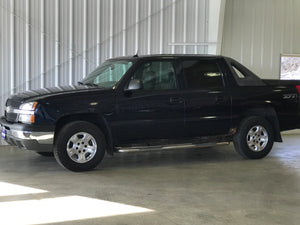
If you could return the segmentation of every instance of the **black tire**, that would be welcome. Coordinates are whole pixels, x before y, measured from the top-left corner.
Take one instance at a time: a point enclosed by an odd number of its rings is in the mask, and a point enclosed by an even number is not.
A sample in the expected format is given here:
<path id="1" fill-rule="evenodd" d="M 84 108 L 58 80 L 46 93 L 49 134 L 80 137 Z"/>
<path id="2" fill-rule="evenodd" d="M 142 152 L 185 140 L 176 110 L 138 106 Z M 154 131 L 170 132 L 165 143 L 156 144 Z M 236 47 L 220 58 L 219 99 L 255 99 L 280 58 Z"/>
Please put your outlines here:
<path id="1" fill-rule="evenodd" d="M 265 157 L 271 150 L 273 146 L 274 140 L 274 131 L 272 125 L 265 119 L 261 117 L 254 116 L 252 117 L 248 117 L 243 120 L 240 125 L 236 134 L 233 139 L 235 149 L 243 158 L 250 159 L 259 159 Z"/>
<path id="2" fill-rule="evenodd" d="M 53 157 L 54 155 L 54 153 L 52 152 L 35 152 L 38 154 L 45 157 Z"/>
<path id="3" fill-rule="evenodd" d="M 94 169 L 102 160 L 105 154 L 106 144 L 104 135 L 98 127 L 91 123 L 84 121 L 76 121 L 67 124 L 60 130 L 56 137 L 54 148 L 54 155 L 58 163 L 63 167 L 70 170 L 75 172 L 88 171 Z"/>

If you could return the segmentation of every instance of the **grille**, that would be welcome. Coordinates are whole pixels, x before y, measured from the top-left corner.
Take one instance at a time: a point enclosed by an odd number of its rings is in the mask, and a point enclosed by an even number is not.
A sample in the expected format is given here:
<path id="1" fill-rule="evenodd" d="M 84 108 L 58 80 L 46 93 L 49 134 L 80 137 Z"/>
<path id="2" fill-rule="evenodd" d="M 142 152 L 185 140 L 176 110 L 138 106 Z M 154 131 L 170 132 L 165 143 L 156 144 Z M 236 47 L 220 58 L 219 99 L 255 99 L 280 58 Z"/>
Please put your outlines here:
<path id="1" fill-rule="evenodd" d="M 17 114 L 15 113 L 7 113 L 6 111 L 5 116 L 7 121 L 12 122 L 17 122 Z"/>

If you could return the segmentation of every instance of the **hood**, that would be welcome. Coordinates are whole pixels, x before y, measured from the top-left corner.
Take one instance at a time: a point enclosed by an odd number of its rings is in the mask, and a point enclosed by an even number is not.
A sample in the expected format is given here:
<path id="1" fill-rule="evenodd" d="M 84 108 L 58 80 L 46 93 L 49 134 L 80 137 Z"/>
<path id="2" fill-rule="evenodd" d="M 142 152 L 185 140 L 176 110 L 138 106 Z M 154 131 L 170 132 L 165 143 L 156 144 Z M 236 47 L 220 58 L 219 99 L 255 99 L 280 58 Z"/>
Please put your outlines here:
<path id="1" fill-rule="evenodd" d="M 93 89 L 96 90 L 104 90 L 103 88 L 86 86 L 87 85 L 76 86 L 73 85 L 69 86 L 60 86 L 48 88 L 44 88 L 35 90 L 32 90 L 16 94 L 10 97 L 10 99 L 15 101 L 22 102 L 30 99 L 34 99 L 36 100 L 47 97 L 60 95 L 63 94 L 82 93 L 87 92 Z"/>

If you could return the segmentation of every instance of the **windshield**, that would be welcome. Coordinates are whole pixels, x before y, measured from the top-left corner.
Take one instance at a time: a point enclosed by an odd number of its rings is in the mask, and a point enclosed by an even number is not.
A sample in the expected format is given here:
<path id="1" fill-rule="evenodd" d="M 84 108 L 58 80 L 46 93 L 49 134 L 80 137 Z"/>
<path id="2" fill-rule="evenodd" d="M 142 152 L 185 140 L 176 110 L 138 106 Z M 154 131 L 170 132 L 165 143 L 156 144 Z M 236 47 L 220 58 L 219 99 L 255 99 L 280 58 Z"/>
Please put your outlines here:
<path id="1" fill-rule="evenodd" d="M 99 87 L 110 88 L 114 86 L 122 77 L 132 65 L 131 61 L 124 60 L 120 60 L 118 61 L 108 61 L 104 62 L 101 66 L 98 67 L 79 83 L 85 85 L 97 86 Z"/>

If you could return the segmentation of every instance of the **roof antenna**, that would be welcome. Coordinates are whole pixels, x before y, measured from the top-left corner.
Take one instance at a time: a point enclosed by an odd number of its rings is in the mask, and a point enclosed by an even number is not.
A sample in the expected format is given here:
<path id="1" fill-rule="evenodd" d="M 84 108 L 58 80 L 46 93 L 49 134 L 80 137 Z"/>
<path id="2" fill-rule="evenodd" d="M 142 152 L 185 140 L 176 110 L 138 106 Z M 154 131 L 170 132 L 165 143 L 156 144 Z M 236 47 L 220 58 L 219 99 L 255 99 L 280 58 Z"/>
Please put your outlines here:
<path id="1" fill-rule="evenodd" d="M 140 50 L 137 50 L 136 54 L 132 57 L 138 57 L 138 51 Z"/>

